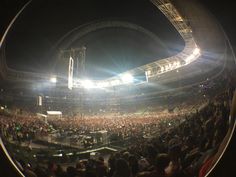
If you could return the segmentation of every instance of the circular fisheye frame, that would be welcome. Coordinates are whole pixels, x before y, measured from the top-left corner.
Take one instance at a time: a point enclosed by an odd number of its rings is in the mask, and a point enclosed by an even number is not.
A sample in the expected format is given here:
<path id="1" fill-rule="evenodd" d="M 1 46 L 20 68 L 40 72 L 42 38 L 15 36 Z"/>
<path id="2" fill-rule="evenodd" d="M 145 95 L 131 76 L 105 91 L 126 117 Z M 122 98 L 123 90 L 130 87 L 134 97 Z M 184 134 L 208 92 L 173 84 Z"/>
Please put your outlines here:
<path id="1" fill-rule="evenodd" d="M 19 6 L 9 24 L 5 29 L 0 42 L 0 134 L 1 160 L 4 164 L 0 169 L 5 176 L 62 177 L 157 177 L 161 176 L 174 177 L 199 177 L 210 176 L 217 173 L 217 165 L 222 162 L 232 139 L 235 127 L 236 101 L 235 85 L 236 81 L 235 65 L 236 59 L 230 42 L 222 27 L 211 13 L 198 2 L 191 0 L 128 0 L 79 0 L 64 1 L 53 0 L 49 1 L 31 1 L 14 6 Z"/>

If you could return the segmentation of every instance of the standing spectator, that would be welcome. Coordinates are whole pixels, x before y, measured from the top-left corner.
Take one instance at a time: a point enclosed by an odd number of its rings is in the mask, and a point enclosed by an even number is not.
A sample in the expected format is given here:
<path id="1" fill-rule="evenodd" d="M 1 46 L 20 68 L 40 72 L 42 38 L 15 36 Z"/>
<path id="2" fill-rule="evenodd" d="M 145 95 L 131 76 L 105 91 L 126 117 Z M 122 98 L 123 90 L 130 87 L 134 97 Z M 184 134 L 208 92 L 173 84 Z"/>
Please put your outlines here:
<path id="1" fill-rule="evenodd" d="M 170 159 L 168 155 L 169 154 L 161 153 L 163 154 L 159 154 L 156 159 L 155 165 L 155 169 L 153 171 L 149 172 L 143 172 L 137 175 L 139 176 L 136 177 L 165 177 L 167 176 L 165 172 L 166 167 L 169 165 Z"/>
<path id="2" fill-rule="evenodd" d="M 102 177 L 107 176 L 107 168 L 104 162 L 104 158 L 103 157 L 99 157 L 97 162 L 96 169 L 97 177 Z"/>
<path id="3" fill-rule="evenodd" d="M 115 171 L 112 177 L 131 177 L 131 174 L 130 169 L 127 162 L 123 159 L 118 159 L 116 162 L 116 166 Z"/>

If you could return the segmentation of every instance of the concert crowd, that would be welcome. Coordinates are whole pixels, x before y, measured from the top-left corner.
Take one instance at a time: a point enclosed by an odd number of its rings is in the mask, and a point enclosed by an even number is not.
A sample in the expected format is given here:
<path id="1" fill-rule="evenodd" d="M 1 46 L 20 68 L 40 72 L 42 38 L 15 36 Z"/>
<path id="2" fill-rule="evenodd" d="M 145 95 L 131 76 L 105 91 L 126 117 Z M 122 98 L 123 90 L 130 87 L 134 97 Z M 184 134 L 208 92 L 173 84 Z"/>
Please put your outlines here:
<path id="1" fill-rule="evenodd" d="M 49 159 L 47 166 L 38 165 L 34 166 L 22 159 L 14 159 L 26 176 L 65 177 L 162 177 L 166 176 L 171 177 L 180 177 L 203 176 L 213 161 L 215 155 L 228 129 L 229 105 L 229 95 L 227 91 L 215 97 L 214 101 L 209 101 L 206 105 L 198 109 L 193 113 L 189 114 L 163 113 L 151 113 L 144 116 L 136 115 L 131 115 L 114 117 L 106 116 L 101 117 L 97 116 L 77 118 L 73 118 L 68 121 L 64 119 L 56 120 L 48 120 L 47 123 L 36 117 L 21 117 L 9 115 L 1 115 L 0 118 L 1 123 L 2 137 L 21 143 L 27 141 L 32 141 L 38 136 L 46 136 L 53 131 L 64 132 L 72 130 L 73 134 L 80 134 L 92 131 L 106 130 L 110 135 L 115 134 L 121 137 L 121 139 L 131 138 L 135 138 L 131 145 L 125 149 L 111 154 L 107 162 L 102 156 L 95 159 L 90 159 L 79 161 L 65 169 L 58 163 Z M 143 138 L 148 135 L 152 135 L 151 138 Z"/>

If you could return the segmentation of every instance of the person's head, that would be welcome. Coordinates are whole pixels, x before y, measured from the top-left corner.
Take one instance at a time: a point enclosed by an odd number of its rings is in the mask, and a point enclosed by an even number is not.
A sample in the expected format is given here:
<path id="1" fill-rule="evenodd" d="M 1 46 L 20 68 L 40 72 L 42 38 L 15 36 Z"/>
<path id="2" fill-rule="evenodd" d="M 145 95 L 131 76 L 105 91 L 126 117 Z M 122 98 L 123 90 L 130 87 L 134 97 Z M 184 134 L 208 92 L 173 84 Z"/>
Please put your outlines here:
<path id="1" fill-rule="evenodd" d="M 138 163 L 137 159 L 134 155 L 130 155 L 128 159 L 130 165 L 131 164 L 137 164 Z"/>
<path id="2" fill-rule="evenodd" d="M 115 170 L 116 174 L 117 174 L 123 177 L 129 177 L 130 175 L 130 170 L 127 162 L 123 159 L 118 159 L 116 162 Z"/>
<path id="3" fill-rule="evenodd" d="M 43 177 L 47 176 L 47 173 L 45 169 L 43 168 L 45 167 L 37 166 L 36 167 L 34 171 L 36 173 L 37 177 Z"/>
<path id="4" fill-rule="evenodd" d="M 157 151 L 152 144 L 148 144 L 146 148 L 148 156 L 151 157 L 155 157 L 157 153 Z"/>
<path id="5" fill-rule="evenodd" d="M 189 148 L 193 148 L 196 142 L 195 141 L 194 137 L 192 136 L 188 136 L 186 140 L 186 144 Z"/>
<path id="6" fill-rule="evenodd" d="M 84 169 L 85 167 L 84 161 L 83 163 L 82 161 L 77 163 L 76 164 L 76 169 L 81 170 L 79 169 Z"/>
<path id="7" fill-rule="evenodd" d="M 76 176 L 77 172 L 75 168 L 73 166 L 69 166 L 69 168 L 68 166 L 66 172 L 68 176 L 72 177 Z"/>
<path id="8" fill-rule="evenodd" d="M 156 158 L 155 164 L 157 169 L 164 171 L 165 168 L 169 165 L 170 159 L 169 155 L 164 153 L 160 153 L 162 154 L 159 154 Z"/>
<path id="9" fill-rule="evenodd" d="M 121 154 L 118 152 L 117 151 L 114 155 L 114 158 L 117 159 L 121 157 Z"/>
<path id="10" fill-rule="evenodd" d="M 171 159 L 172 160 L 176 160 L 181 154 L 181 149 L 180 145 L 173 145 L 173 146 L 169 148 L 169 153 L 168 151 L 169 156 Z"/>
<path id="11" fill-rule="evenodd" d="M 104 158 L 101 156 L 99 156 L 98 159 L 99 162 L 104 163 Z"/>
<path id="12" fill-rule="evenodd" d="M 148 168 L 150 164 L 149 163 L 145 158 L 141 158 L 138 162 L 140 171 L 142 171 Z"/>
<path id="13" fill-rule="evenodd" d="M 56 171 L 57 169 L 57 165 L 53 162 L 49 162 L 48 165 L 48 170 L 51 171 Z"/>
<path id="14" fill-rule="evenodd" d="M 62 166 L 58 164 L 57 167 L 57 171 L 62 172 L 63 171 Z"/>
<path id="15" fill-rule="evenodd" d="M 139 169 L 139 166 L 137 158 L 133 155 L 130 155 L 128 160 L 130 168 L 131 168 L 131 171 L 133 175 L 137 173 Z"/>

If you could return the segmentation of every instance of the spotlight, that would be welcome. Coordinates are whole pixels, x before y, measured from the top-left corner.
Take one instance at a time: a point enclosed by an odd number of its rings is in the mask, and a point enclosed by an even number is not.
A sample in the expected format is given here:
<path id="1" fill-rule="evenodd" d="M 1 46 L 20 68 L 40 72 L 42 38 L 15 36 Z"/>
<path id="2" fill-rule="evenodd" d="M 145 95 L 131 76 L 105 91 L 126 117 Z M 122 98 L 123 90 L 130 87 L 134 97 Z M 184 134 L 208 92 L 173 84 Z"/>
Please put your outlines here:
<path id="1" fill-rule="evenodd" d="M 122 82 L 125 83 L 132 83 L 134 80 L 133 76 L 130 74 L 128 73 L 121 76 L 121 78 Z"/>
<path id="2" fill-rule="evenodd" d="M 81 80 L 81 85 L 85 88 L 93 88 L 94 87 L 94 83 L 90 80 L 83 80 L 82 82 Z"/>
<path id="3" fill-rule="evenodd" d="M 109 83 L 107 82 L 99 82 L 95 85 L 99 88 L 104 88 L 109 86 Z"/>
<path id="4" fill-rule="evenodd" d="M 193 52 L 194 55 L 196 55 L 200 53 L 200 49 L 199 48 L 195 48 Z"/>
<path id="5" fill-rule="evenodd" d="M 161 72 L 164 72 L 165 69 L 162 65 L 161 70 Z"/>
<path id="6" fill-rule="evenodd" d="M 185 63 L 189 63 L 194 59 L 194 55 L 192 53 L 191 55 L 187 57 L 185 61 L 187 62 Z"/>
<path id="7" fill-rule="evenodd" d="M 55 77 L 51 77 L 50 80 L 50 82 L 55 83 L 57 82 L 57 78 Z"/>
<path id="8" fill-rule="evenodd" d="M 177 61 L 176 63 L 177 67 L 180 67 L 180 61 Z"/>
<path id="9" fill-rule="evenodd" d="M 165 67 L 165 71 L 168 71 L 169 69 L 169 65 L 166 65 Z"/>
<path id="10" fill-rule="evenodd" d="M 117 79 L 115 80 L 110 81 L 110 85 L 112 86 L 116 86 L 122 83 L 119 82 L 121 81 Z"/>

